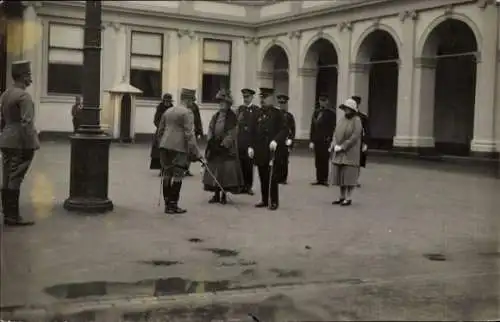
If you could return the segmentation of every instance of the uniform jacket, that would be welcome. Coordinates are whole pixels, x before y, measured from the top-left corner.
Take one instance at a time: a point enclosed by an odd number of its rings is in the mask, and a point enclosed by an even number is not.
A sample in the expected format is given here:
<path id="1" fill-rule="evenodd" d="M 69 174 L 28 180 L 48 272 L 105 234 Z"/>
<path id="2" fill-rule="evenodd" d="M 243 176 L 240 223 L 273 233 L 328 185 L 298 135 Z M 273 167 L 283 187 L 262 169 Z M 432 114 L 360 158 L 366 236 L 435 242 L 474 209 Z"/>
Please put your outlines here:
<path id="1" fill-rule="evenodd" d="M 336 125 L 336 113 L 334 109 L 330 107 L 326 108 L 319 108 L 314 111 L 311 122 L 310 133 L 310 142 L 320 142 L 329 143 L 331 142 Z"/>
<path id="2" fill-rule="evenodd" d="M 167 149 L 190 154 L 194 158 L 200 158 L 200 153 L 197 146 L 194 129 L 194 115 L 186 106 L 180 105 L 178 106 L 174 106 L 165 111 L 161 118 L 158 130 L 158 136 L 160 137 L 159 148 Z"/>
<path id="3" fill-rule="evenodd" d="M 192 104 L 192 105 L 187 108 L 193 113 L 194 121 L 194 129 L 195 135 L 196 137 L 201 136 L 203 136 L 203 129 L 200 112 L 198 105 L 195 103 Z"/>
<path id="4" fill-rule="evenodd" d="M 23 89 L 16 87 L 12 87 L 5 91 L 0 97 L 1 124 L 0 125 L 0 148 L 26 149 L 31 150 L 39 149 L 40 145 L 37 131 L 34 122 L 35 110 L 33 101 L 30 95 Z"/>
<path id="5" fill-rule="evenodd" d="M 283 113 L 278 109 L 274 107 L 262 107 L 258 109 L 255 122 L 251 129 L 251 142 L 250 147 L 254 148 L 254 160 L 256 165 L 264 166 L 269 164 L 271 156 L 269 145 L 272 140 L 277 142 L 278 146 L 283 145 L 286 139 L 288 131 L 286 125 Z"/>
<path id="6" fill-rule="evenodd" d="M 335 164 L 355 166 L 359 166 L 360 164 L 361 141 L 362 135 L 362 124 L 359 116 L 356 115 L 350 118 L 343 117 L 338 123 L 334 135 L 334 143 L 342 147 L 341 151 L 334 153 L 334 157 L 332 161 Z"/>
<path id="7" fill-rule="evenodd" d="M 258 106 L 252 104 L 248 106 L 244 105 L 239 106 L 236 112 L 238 119 L 238 143 L 239 149 L 246 153 L 251 141 L 251 135 L 250 130 L 254 123 L 256 119 L 256 115 L 258 110 Z"/>
<path id="8" fill-rule="evenodd" d="M 287 111 L 283 110 L 282 111 L 282 112 L 284 116 L 288 132 L 287 131 L 287 135 L 286 139 L 289 139 L 294 140 L 296 135 L 296 125 L 295 120 L 293 114 Z"/>

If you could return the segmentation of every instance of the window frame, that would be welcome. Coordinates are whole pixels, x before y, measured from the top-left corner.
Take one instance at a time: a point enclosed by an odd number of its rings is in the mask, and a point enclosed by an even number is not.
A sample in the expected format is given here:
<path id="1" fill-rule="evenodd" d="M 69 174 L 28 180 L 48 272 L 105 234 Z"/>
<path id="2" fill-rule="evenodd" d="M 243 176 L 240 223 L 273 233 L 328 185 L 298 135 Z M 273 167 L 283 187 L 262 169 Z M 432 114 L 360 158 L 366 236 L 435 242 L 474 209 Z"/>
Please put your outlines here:
<path id="1" fill-rule="evenodd" d="M 51 27 L 53 26 L 76 27 L 82 29 L 85 36 L 85 26 L 80 24 L 73 23 L 69 23 L 54 21 L 49 21 L 47 24 L 47 42 L 46 73 L 45 77 L 46 83 L 45 85 L 46 89 L 45 91 L 48 96 L 83 96 L 83 76 L 81 79 L 81 88 L 79 93 L 71 93 L 53 92 L 49 90 L 49 79 L 50 75 L 49 71 L 51 63 L 50 60 L 50 56 L 51 50 L 63 50 L 69 52 L 74 52 L 81 53 L 84 58 L 85 42 L 85 38 L 83 39 L 82 48 L 76 48 L 56 46 L 51 45 Z M 81 66 L 83 74 L 84 63 L 82 60 L 82 63 L 74 66 Z"/>
<path id="2" fill-rule="evenodd" d="M 131 30 L 130 35 L 129 61 L 129 75 L 131 75 L 133 70 L 132 65 L 132 57 L 156 58 L 160 58 L 160 70 L 158 71 L 160 74 L 160 93 L 158 97 L 150 97 L 142 96 L 142 94 L 138 95 L 138 100 L 155 101 L 161 99 L 163 91 L 163 79 L 164 57 L 164 53 L 165 37 L 163 33 L 159 32 L 151 32 L 139 30 Z M 161 42 L 161 46 L 160 55 L 148 54 L 134 54 L 133 49 L 133 44 L 134 34 L 151 35 L 160 36 Z M 139 88 L 141 91 L 143 90 Z"/>
<path id="3" fill-rule="evenodd" d="M 202 43 L 202 61 L 201 82 L 202 86 L 201 91 L 201 102 L 204 104 L 214 104 L 217 102 L 214 98 L 210 100 L 204 100 L 203 84 L 204 76 L 207 75 L 214 75 L 212 74 L 205 74 L 204 69 L 206 64 L 217 64 L 224 65 L 228 66 L 229 75 L 225 75 L 228 79 L 228 85 L 230 90 L 231 84 L 232 75 L 233 47 L 233 41 L 229 39 L 219 39 L 208 37 L 204 37 Z M 209 42 L 222 43 L 229 44 L 229 60 L 227 61 L 221 60 L 205 59 L 205 42 Z"/>

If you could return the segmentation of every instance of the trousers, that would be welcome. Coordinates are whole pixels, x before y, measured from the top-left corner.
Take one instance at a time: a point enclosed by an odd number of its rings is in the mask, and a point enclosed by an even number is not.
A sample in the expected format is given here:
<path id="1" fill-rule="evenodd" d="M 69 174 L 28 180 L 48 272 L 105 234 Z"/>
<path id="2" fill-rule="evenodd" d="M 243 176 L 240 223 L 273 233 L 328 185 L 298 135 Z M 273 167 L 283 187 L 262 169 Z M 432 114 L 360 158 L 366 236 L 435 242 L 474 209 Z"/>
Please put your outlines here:
<path id="1" fill-rule="evenodd" d="M 19 190 L 34 157 L 34 150 L 30 149 L 25 149 L 1 148 L 2 156 L 3 174 L 2 183 L 4 189 Z"/>
<path id="2" fill-rule="evenodd" d="M 272 178 L 270 178 L 270 174 L 271 168 L 269 165 L 259 165 L 258 168 L 258 172 L 259 178 L 261 185 L 261 190 L 262 202 L 267 205 L 269 204 L 269 198 L 272 204 L 279 205 L 279 191 L 278 182 L 276 174 L 273 174 Z"/>
<path id="3" fill-rule="evenodd" d="M 244 184 L 247 189 L 250 189 L 253 185 L 253 180 L 254 172 L 253 165 L 254 167 L 253 161 L 252 159 L 248 157 L 247 151 L 240 151 L 239 154 L 240 165 L 243 176 L 243 178 Z"/>
<path id="4" fill-rule="evenodd" d="M 327 142 L 320 141 L 318 142 L 314 142 L 314 153 L 316 173 L 316 181 L 320 183 L 327 183 L 329 174 L 329 151 L 328 153 L 329 145 Z"/>

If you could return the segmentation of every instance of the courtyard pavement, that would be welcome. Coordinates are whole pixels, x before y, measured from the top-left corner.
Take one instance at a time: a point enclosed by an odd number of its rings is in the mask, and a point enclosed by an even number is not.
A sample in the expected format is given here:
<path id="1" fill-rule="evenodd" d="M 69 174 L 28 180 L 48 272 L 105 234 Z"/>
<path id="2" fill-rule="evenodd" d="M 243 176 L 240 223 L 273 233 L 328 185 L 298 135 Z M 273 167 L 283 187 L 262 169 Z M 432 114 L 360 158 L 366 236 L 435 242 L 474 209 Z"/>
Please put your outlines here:
<path id="1" fill-rule="evenodd" d="M 313 159 L 305 154 L 291 158 L 289 184 L 281 187 L 281 208 L 275 212 L 253 208 L 259 196 L 230 196 L 231 205 L 208 205 L 209 195 L 201 189 L 199 164 L 193 165 L 194 176 L 185 180 L 181 202 L 189 213 L 173 217 L 165 215 L 157 204 L 160 191 L 160 182 L 156 172 L 148 170 L 150 148 L 145 145 L 113 145 L 111 150 L 109 194 L 115 205 L 114 212 L 97 216 L 87 216 L 66 212 L 61 206 L 68 194 L 70 145 L 63 143 L 45 143 L 39 152 L 23 188 L 21 211 L 38 222 L 35 226 L 24 228 L 4 228 L 2 234 L 1 301 L 2 311 L 0 319 L 15 318 L 31 321 L 59 321 L 250 321 L 249 312 L 262 321 L 315 320 L 463 320 L 500 318 L 500 215 L 500 181 L 477 169 L 418 161 L 373 160 L 361 176 L 362 188 L 355 192 L 353 206 L 345 208 L 330 205 L 337 195 L 336 189 L 309 185 L 313 175 Z"/>

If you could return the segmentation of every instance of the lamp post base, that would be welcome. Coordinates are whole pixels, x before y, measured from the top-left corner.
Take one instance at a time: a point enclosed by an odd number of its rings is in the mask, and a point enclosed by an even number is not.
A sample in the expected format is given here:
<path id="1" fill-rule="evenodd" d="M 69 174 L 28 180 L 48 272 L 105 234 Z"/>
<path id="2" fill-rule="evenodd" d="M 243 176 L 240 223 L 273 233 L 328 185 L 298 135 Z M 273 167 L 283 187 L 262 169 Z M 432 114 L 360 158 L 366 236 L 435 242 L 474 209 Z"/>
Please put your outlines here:
<path id="1" fill-rule="evenodd" d="M 70 195 L 65 201 L 63 206 L 66 210 L 92 214 L 109 212 L 113 210 L 113 203 L 108 197 L 109 156 L 109 152 L 111 140 L 109 136 L 103 134 L 77 133 L 71 137 L 71 158 L 70 181 Z"/>

